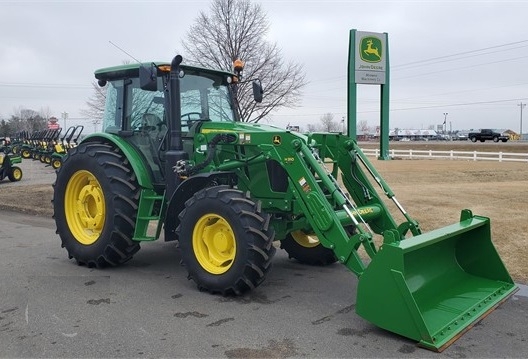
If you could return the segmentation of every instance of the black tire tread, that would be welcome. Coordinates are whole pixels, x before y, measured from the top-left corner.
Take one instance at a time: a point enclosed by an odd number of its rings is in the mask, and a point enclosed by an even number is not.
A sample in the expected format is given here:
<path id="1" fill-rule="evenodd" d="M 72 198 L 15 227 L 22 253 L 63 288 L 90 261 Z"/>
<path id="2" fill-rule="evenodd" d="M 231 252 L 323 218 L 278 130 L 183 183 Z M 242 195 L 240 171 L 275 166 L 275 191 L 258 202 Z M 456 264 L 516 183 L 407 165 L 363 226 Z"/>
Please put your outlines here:
<path id="1" fill-rule="evenodd" d="M 131 259 L 140 248 L 139 243 L 132 240 L 139 201 L 139 187 L 134 173 L 125 156 L 110 144 L 99 142 L 89 142 L 80 144 L 63 157 L 61 166 L 57 170 L 57 181 L 53 184 L 54 190 L 53 202 L 54 206 L 54 216 L 57 226 L 57 233 L 61 237 L 62 245 L 68 252 L 69 257 L 75 259 L 79 265 L 100 268 L 119 265 Z M 111 193 L 105 193 L 107 212 L 112 211 L 114 215 L 106 216 L 105 227 L 101 236 L 94 245 L 94 250 L 86 250 L 73 238 L 66 222 L 62 203 L 64 198 L 64 190 L 69 179 L 63 176 L 69 176 L 67 172 L 72 165 L 79 166 L 73 162 L 83 161 L 86 157 L 93 159 L 88 166 L 95 164 L 103 168 L 106 178 L 100 179 L 108 183 Z M 109 223 L 111 218 L 113 223 Z"/>
<path id="2" fill-rule="evenodd" d="M 269 225 L 270 217 L 267 213 L 261 211 L 259 203 L 254 202 L 247 193 L 225 186 L 218 186 L 204 189 L 198 192 L 186 202 L 184 210 L 179 214 L 180 224 L 176 231 L 180 238 L 180 248 L 182 252 L 182 264 L 188 268 L 188 278 L 194 280 L 200 290 L 214 294 L 219 293 L 223 295 L 238 295 L 255 288 L 263 282 L 272 267 L 272 260 L 276 250 L 273 245 L 274 231 Z M 191 245 L 182 243 L 183 239 L 191 242 L 191 238 L 181 238 L 182 225 L 189 224 L 185 218 L 188 212 L 201 201 L 207 200 L 219 201 L 236 214 L 238 218 L 238 223 L 246 235 L 244 237 L 247 254 L 247 258 L 240 271 L 233 276 L 237 277 L 228 281 L 217 281 L 221 284 L 212 285 L 204 277 L 203 269 L 196 267 L 194 255 Z M 194 223 L 189 226 L 194 227 Z"/>
<path id="3" fill-rule="evenodd" d="M 280 248 L 285 250 L 287 252 L 290 259 L 294 259 L 301 263 L 316 266 L 326 266 L 334 263 L 337 261 L 337 257 L 332 250 L 325 247 L 320 243 L 316 246 L 310 248 L 304 247 L 296 242 L 292 235 L 288 234 L 284 240 L 281 240 Z"/>

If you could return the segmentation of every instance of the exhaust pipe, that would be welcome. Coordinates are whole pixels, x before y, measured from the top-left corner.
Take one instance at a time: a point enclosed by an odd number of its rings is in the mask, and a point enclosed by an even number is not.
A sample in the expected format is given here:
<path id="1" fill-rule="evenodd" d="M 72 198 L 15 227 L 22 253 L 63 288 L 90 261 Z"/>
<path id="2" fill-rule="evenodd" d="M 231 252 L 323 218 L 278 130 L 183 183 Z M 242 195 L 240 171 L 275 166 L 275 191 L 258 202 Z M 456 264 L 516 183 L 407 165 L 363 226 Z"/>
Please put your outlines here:
<path id="1" fill-rule="evenodd" d="M 168 88 L 169 104 L 168 114 L 170 135 L 169 138 L 168 150 L 166 154 L 166 163 L 165 167 L 166 181 L 166 198 L 169 202 L 181 181 L 180 177 L 174 174 L 173 169 L 179 161 L 188 159 L 188 155 L 183 150 L 181 123 L 181 105 L 180 82 L 180 66 L 182 59 L 182 55 L 176 55 L 171 62 L 171 67 L 169 84 Z"/>

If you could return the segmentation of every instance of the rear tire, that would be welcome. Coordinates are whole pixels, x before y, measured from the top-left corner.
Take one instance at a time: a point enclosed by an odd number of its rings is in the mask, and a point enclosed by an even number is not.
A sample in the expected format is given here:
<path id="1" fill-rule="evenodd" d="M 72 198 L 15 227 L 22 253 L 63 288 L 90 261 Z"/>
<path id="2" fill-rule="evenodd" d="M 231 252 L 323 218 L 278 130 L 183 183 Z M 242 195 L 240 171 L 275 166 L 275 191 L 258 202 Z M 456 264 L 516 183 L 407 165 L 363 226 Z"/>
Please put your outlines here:
<path id="1" fill-rule="evenodd" d="M 70 257 L 75 259 L 79 265 L 102 268 L 108 266 L 116 266 L 129 260 L 140 248 L 139 243 L 132 240 L 134 231 L 139 199 L 139 187 L 135 174 L 124 154 L 108 143 L 88 142 L 80 145 L 63 158 L 62 164 L 57 172 L 53 198 L 55 220 L 60 238 Z"/>
<path id="2" fill-rule="evenodd" d="M 31 157 L 31 152 L 27 149 L 23 149 L 22 148 L 21 153 L 22 158 L 27 159 Z"/>
<path id="3" fill-rule="evenodd" d="M 476 142 L 477 140 L 477 138 L 475 137 L 470 137 L 471 142 Z"/>
<path id="4" fill-rule="evenodd" d="M 182 258 L 182 264 L 188 269 L 188 278 L 194 280 L 200 290 L 227 295 L 238 295 L 254 288 L 261 284 L 271 269 L 273 256 L 276 250 L 273 245 L 274 233 L 273 229 L 269 226 L 270 216 L 260 210 L 260 206 L 242 192 L 227 186 L 218 186 L 202 189 L 186 202 L 185 209 L 179 214 L 180 224 L 177 230 Z"/>
<path id="5" fill-rule="evenodd" d="M 8 175 L 9 180 L 12 182 L 16 182 L 21 180 L 23 176 L 23 173 L 20 167 L 16 166 L 12 166 L 10 172 Z"/>
<path id="6" fill-rule="evenodd" d="M 334 263 L 338 260 L 333 251 L 323 246 L 315 234 L 307 234 L 300 230 L 289 233 L 284 240 L 281 241 L 281 248 L 288 252 L 289 258 L 293 258 L 303 264 L 325 266 Z"/>
<path id="7" fill-rule="evenodd" d="M 59 169 L 57 168 L 61 167 L 62 162 L 61 159 L 57 158 L 52 158 L 51 162 L 51 166 L 55 169 Z"/>

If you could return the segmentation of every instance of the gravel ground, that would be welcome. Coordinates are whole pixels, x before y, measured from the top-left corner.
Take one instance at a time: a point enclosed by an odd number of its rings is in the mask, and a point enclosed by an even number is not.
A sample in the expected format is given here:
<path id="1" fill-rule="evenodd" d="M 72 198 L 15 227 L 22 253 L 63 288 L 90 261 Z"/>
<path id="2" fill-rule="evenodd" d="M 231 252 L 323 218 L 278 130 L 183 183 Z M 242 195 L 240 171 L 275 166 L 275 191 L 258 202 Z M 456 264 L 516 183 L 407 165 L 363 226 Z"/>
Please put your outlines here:
<path id="1" fill-rule="evenodd" d="M 47 166 L 39 161 L 28 159 L 24 159 L 21 164 L 15 164 L 23 170 L 23 178 L 18 182 L 11 182 L 6 178 L 0 182 L 0 209 L 12 210 L 31 214 L 47 216 L 52 216 L 52 206 L 51 202 L 53 191 L 52 185 L 56 179 L 55 171 L 51 166 Z"/>

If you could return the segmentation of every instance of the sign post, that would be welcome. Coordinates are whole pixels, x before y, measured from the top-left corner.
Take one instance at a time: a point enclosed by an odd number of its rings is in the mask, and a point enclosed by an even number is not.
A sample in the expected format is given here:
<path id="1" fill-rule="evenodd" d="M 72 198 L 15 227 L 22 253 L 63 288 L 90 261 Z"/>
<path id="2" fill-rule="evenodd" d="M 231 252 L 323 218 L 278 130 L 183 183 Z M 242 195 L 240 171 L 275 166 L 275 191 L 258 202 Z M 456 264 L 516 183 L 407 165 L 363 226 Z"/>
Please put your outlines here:
<path id="1" fill-rule="evenodd" d="M 387 33 L 379 33 L 358 31 L 354 29 L 350 31 L 349 56 L 348 81 L 348 102 L 347 106 L 348 124 L 348 135 L 356 141 L 357 135 L 357 84 L 380 85 L 381 90 L 380 119 L 380 155 L 379 159 L 386 160 L 390 160 L 389 151 L 389 84 L 390 80 L 389 65 L 388 42 Z"/>

